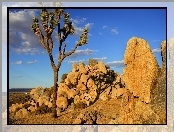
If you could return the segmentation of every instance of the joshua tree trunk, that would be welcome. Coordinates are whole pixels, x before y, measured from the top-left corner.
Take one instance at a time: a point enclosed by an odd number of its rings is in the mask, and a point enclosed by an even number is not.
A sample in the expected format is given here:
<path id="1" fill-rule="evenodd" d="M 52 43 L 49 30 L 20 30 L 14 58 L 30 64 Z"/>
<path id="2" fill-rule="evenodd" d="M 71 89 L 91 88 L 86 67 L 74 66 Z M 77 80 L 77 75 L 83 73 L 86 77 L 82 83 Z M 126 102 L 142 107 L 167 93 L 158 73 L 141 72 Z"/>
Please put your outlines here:
<path id="1" fill-rule="evenodd" d="M 57 94 L 58 90 L 57 92 L 58 88 L 58 83 L 57 85 L 58 79 L 58 71 L 56 67 L 54 70 L 54 81 L 53 94 L 53 107 L 52 105 L 53 109 L 53 117 L 56 117 L 54 118 L 58 117 L 57 112 L 57 107 L 56 103 L 57 99 Z"/>

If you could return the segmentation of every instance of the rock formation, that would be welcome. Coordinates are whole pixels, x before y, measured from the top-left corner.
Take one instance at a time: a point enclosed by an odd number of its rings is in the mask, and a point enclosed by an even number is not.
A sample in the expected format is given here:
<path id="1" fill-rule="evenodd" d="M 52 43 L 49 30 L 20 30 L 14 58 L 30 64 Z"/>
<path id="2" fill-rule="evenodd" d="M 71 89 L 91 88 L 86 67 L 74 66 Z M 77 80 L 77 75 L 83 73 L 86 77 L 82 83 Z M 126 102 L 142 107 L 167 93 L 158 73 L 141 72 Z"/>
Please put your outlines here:
<path id="1" fill-rule="evenodd" d="M 156 87 L 152 89 L 152 106 L 156 113 L 160 116 L 161 116 L 165 117 L 166 115 L 166 97 L 167 99 L 166 92 L 166 41 L 164 41 L 161 43 L 161 47 L 162 63 L 162 67 L 158 78 L 157 81 Z M 165 119 L 164 122 L 165 124 Z"/>
<path id="2" fill-rule="evenodd" d="M 61 104 L 57 106 L 61 109 L 65 109 L 72 103 L 75 105 L 83 104 L 87 106 L 91 105 L 92 104 L 99 99 L 104 100 L 106 100 L 110 98 L 117 98 L 117 96 L 121 96 L 124 92 L 125 91 L 121 89 L 124 88 L 119 85 L 123 82 L 121 82 L 121 76 L 116 76 L 116 75 L 113 70 L 110 70 L 103 62 L 99 62 L 90 59 L 89 63 L 90 64 L 85 66 L 85 64 L 81 62 L 79 64 L 73 63 L 72 66 L 72 71 L 69 73 L 67 75 L 64 79 L 63 83 L 60 83 L 58 89 L 58 98 L 61 98 L 57 100 L 57 104 Z M 62 97 L 64 98 L 64 104 L 62 104 Z"/>
<path id="3" fill-rule="evenodd" d="M 148 103 L 151 101 L 150 96 L 150 92 L 153 88 L 156 82 L 156 79 L 158 75 L 159 71 L 159 66 L 155 57 L 151 50 L 149 45 L 148 42 L 143 39 L 135 37 L 133 37 L 128 41 L 126 49 L 124 56 L 124 63 L 126 66 L 123 73 L 124 78 L 123 79 L 126 85 L 126 88 L 130 90 L 133 94 L 134 96 L 138 97 L 144 102 Z"/>

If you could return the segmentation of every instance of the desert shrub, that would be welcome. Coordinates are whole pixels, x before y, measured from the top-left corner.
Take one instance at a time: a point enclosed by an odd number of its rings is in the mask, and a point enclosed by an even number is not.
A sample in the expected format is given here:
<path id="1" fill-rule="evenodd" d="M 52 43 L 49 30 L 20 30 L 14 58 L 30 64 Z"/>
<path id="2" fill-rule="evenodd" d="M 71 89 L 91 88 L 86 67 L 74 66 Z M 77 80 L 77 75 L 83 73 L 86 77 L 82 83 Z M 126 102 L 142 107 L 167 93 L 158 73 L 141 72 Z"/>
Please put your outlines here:
<path id="1" fill-rule="evenodd" d="M 80 102 L 76 104 L 75 105 L 75 109 L 84 109 L 86 106 L 87 105 L 81 102 Z"/>
<path id="2" fill-rule="evenodd" d="M 23 103 L 23 104 L 31 100 L 30 94 L 29 96 L 27 93 L 27 95 L 24 93 L 13 93 L 15 94 L 10 93 L 9 96 L 9 106 L 11 106 L 13 104 L 19 103 Z"/>
<path id="3" fill-rule="evenodd" d="M 53 92 L 51 88 L 45 88 L 43 94 L 41 95 L 51 97 L 51 95 Z"/>
<path id="4" fill-rule="evenodd" d="M 32 105 L 30 104 L 24 104 L 23 108 L 24 107 L 26 109 Z"/>
<path id="5" fill-rule="evenodd" d="M 51 107 L 50 109 L 47 105 L 43 104 L 42 106 L 38 107 L 36 111 L 35 112 L 36 115 L 41 114 L 52 113 L 53 112 Z"/>
<path id="6" fill-rule="evenodd" d="M 88 65 L 93 67 L 94 66 L 99 63 L 98 62 L 96 59 L 89 59 L 88 61 Z"/>
<path id="7" fill-rule="evenodd" d="M 19 110 L 23 108 L 17 107 L 15 111 L 13 112 L 15 113 L 19 111 Z"/>
<path id="8" fill-rule="evenodd" d="M 61 78 L 61 83 L 64 83 L 65 79 L 66 79 L 68 74 L 63 74 Z"/>

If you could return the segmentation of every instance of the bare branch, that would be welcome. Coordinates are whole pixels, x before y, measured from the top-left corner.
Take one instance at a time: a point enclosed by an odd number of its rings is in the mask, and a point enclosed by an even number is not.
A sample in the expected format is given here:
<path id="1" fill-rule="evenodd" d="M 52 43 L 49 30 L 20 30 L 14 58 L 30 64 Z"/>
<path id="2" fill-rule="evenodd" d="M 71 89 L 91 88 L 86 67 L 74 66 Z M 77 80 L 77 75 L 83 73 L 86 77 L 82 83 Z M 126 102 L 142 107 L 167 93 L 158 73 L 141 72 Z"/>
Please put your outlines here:
<path id="1" fill-rule="evenodd" d="M 73 51 L 70 51 L 62 56 L 61 59 L 62 62 L 64 58 L 68 56 L 69 56 L 74 53 L 77 48 L 80 44 L 80 42 L 78 42 L 72 50 Z"/>
<path id="2" fill-rule="evenodd" d="M 64 43 L 63 53 L 61 54 L 65 55 L 66 43 Z"/>
<path id="3" fill-rule="evenodd" d="M 53 71 L 56 67 L 54 63 L 54 62 L 53 58 L 52 53 L 51 54 L 48 50 L 47 52 L 48 52 L 51 63 L 51 65 L 53 69 Z"/>
<path id="4" fill-rule="evenodd" d="M 47 50 L 46 46 L 44 42 L 44 37 L 40 29 L 38 28 L 40 27 L 36 28 L 36 32 L 35 33 L 38 37 L 39 41 L 46 50 Z"/>
<path id="5" fill-rule="evenodd" d="M 49 38 L 50 40 L 49 48 L 51 52 L 52 53 L 53 46 L 53 42 L 52 37 Z"/>

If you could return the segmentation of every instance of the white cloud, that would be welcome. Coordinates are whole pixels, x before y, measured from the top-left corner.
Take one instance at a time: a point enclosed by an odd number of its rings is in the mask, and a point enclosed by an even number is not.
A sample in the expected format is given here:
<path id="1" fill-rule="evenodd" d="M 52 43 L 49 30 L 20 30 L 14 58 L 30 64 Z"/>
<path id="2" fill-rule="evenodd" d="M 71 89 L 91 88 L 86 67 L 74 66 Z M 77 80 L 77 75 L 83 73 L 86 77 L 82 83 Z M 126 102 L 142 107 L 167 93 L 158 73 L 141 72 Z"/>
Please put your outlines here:
<path id="1" fill-rule="evenodd" d="M 32 32 L 30 28 L 32 23 L 32 17 L 36 15 L 34 11 L 30 9 L 26 10 L 23 10 L 15 12 L 10 12 L 9 15 L 9 39 L 10 49 L 15 52 L 19 54 L 29 54 L 27 53 L 36 54 L 42 52 L 41 49 L 43 50 L 43 48 L 41 44 L 40 44 L 36 35 Z"/>
<path id="2" fill-rule="evenodd" d="M 92 58 L 98 61 L 102 61 L 108 58 L 106 57 L 103 57 L 99 58 Z"/>
<path id="3" fill-rule="evenodd" d="M 75 31 L 73 35 L 78 36 L 80 36 L 83 32 L 83 28 L 79 27 L 75 27 Z"/>
<path id="4" fill-rule="evenodd" d="M 93 23 L 87 23 L 85 26 L 85 27 L 90 28 L 95 24 Z"/>
<path id="5" fill-rule="evenodd" d="M 104 33 L 99 32 L 99 35 L 102 35 Z"/>
<path id="6" fill-rule="evenodd" d="M 42 50 L 45 50 L 41 44 L 40 43 L 36 35 L 31 31 L 31 27 L 32 21 L 33 16 L 37 16 L 39 14 L 36 14 L 36 10 L 28 9 L 27 10 L 23 10 L 14 12 L 10 12 L 9 15 L 9 39 L 10 49 L 14 52 L 18 53 L 19 54 L 28 54 L 30 53 L 31 55 L 36 54 L 44 54 L 44 51 Z M 53 38 L 54 43 L 55 41 L 58 38 Z M 56 32 L 54 32 L 53 35 L 55 36 Z M 41 29 L 42 31 L 42 26 Z M 38 11 L 40 11 L 39 9 Z M 44 32 L 43 33 L 44 35 Z"/>
<path id="7" fill-rule="evenodd" d="M 121 68 L 119 67 L 124 67 L 124 60 L 120 61 L 115 61 L 109 62 L 106 64 L 112 67 Z"/>
<path id="8" fill-rule="evenodd" d="M 33 64 L 39 62 L 38 60 L 33 60 L 35 61 L 28 61 L 27 64 Z"/>
<path id="9" fill-rule="evenodd" d="M 108 26 L 103 26 L 103 29 L 108 28 Z"/>
<path id="10" fill-rule="evenodd" d="M 86 56 L 91 55 L 99 51 L 97 50 L 93 50 L 86 48 L 88 49 L 81 50 L 77 50 L 71 55 L 65 58 L 67 62 L 67 59 L 70 61 L 75 58 L 82 56 Z M 58 54 L 54 56 L 56 57 L 52 58 L 55 60 L 57 60 Z"/>
<path id="11" fill-rule="evenodd" d="M 75 18 L 70 18 L 70 22 L 71 20 L 73 24 L 76 25 L 81 24 L 85 22 L 87 18 L 81 18 L 83 19 L 77 18 L 79 19 Z"/>
<path id="12" fill-rule="evenodd" d="M 45 54 L 46 52 L 47 51 L 42 51 L 36 48 L 24 47 L 21 46 L 20 48 L 13 48 L 12 50 L 17 53 L 20 54 L 29 54 L 30 52 L 31 55 L 40 54 Z"/>
<path id="13" fill-rule="evenodd" d="M 34 62 L 40 62 L 38 60 L 34 60 Z"/>
<path id="14" fill-rule="evenodd" d="M 107 26 L 103 26 L 103 29 L 108 29 L 112 32 L 110 33 L 117 34 L 118 34 L 118 29 L 116 28 L 112 28 Z"/>
<path id="15" fill-rule="evenodd" d="M 75 27 L 75 33 L 72 35 L 79 36 L 83 33 L 84 28 L 79 27 L 75 26 L 74 29 Z M 92 28 L 92 25 L 94 25 L 89 23 L 84 26 L 88 28 L 90 28 L 88 29 Z M 89 36 L 92 36 L 92 34 L 88 33 Z"/>
<path id="16" fill-rule="evenodd" d="M 159 40 L 154 40 L 151 42 L 157 42 L 161 40 Z"/>
<path id="17" fill-rule="evenodd" d="M 97 50 L 93 50 L 86 48 L 88 49 L 82 50 L 77 50 L 72 54 L 73 55 L 66 57 L 71 59 L 74 58 L 81 56 L 85 56 L 95 54 L 93 53 L 97 52 Z"/>
<path id="18" fill-rule="evenodd" d="M 13 64 L 19 65 L 22 64 L 22 61 L 18 61 Z"/>
<path id="19" fill-rule="evenodd" d="M 73 25 L 75 29 L 75 33 L 72 35 L 79 36 L 83 33 L 83 32 L 84 27 L 90 28 L 88 29 L 91 29 L 94 24 L 95 23 L 87 23 L 84 25 L 85 26 L 83 27 L 78 26 L 82 24 L 88 19 L 86 18 L 82 18 L 78 17 L 76 18 L 70 18 L 70 21 L 72 21 L 72 25 Z M 88 33 L 89 36 L 93 36 L 92 35 Z"/>
<path id="20" fill-rule="evenodd" d="M 159 48 L 155 48 L 157 49 L 153 49 L 152 52 L 156 53 L 161 52 L 161 49 Z"/>
<path id="21" fill-rule="evenodd" d="M 118 34 L 118 30 L 116 28 L 112 28 L 114 29 L 111 29 L 111 32 L 115 34 Z"/>
<path id="22" fill-rule="evenodd" d="M 82 59 L 84 60 L 80 60 L 68 61 L 68 63 L 75 63 L 84 62 L 86 60 Z"/>
<path id="23" fill-rule="evenodd" d="M 27 64 L 33 64 L 35 62 L 29 61 L 28 60 Z"/>

